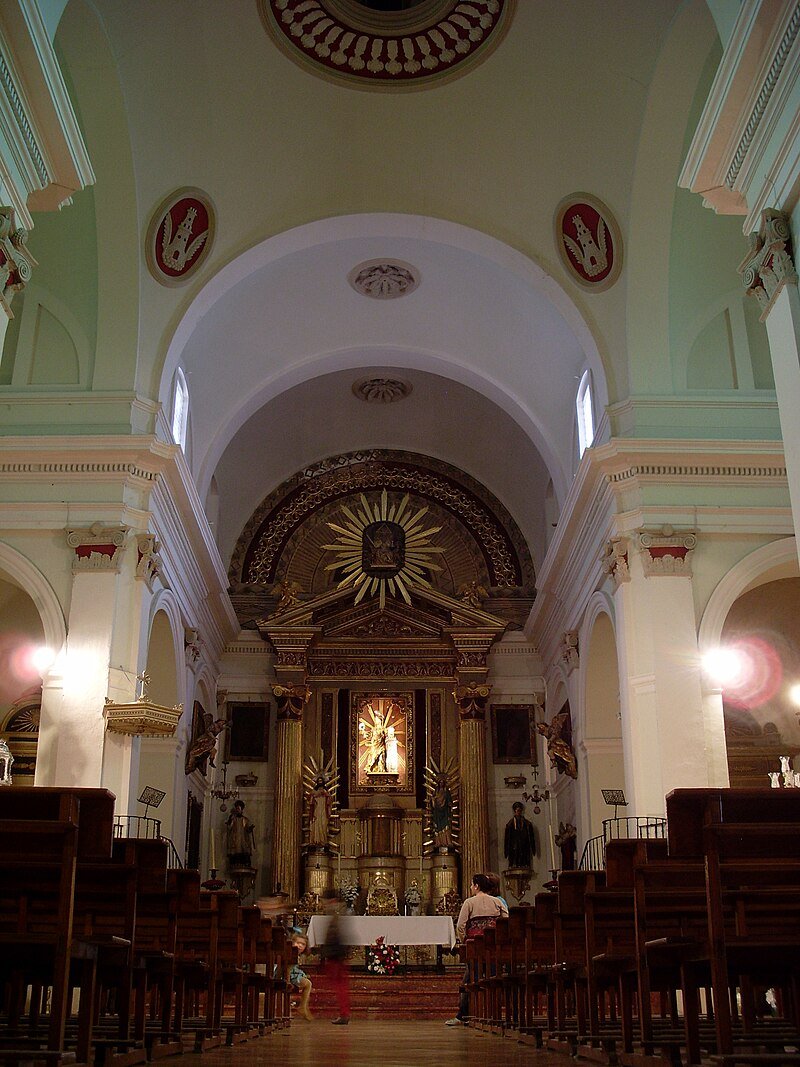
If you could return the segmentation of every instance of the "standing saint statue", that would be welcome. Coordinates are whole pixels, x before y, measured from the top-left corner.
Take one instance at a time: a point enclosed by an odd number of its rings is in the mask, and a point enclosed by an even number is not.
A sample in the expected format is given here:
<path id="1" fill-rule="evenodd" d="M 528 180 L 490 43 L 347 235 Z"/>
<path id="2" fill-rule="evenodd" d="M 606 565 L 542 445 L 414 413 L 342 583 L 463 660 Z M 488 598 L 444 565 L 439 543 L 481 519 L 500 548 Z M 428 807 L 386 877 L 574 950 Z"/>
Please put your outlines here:
<path id="1" fill-rule="evenodd" d="M 308 799 L 309 825 L 309 833 L 308 844 L 316 847 L 328 845 L 330 819 L 332 803 L 330 794 L 325 784 L 324 775 L 318 775 Z"/>
<path id="2" fill-rule="evenodd" d="M 515 802 L 512 806 L 512 817 L 506 825 L 504 836 L 504 853 L 510 868 L 531 869 L 533 857 L 536 853 L 536 843 L 534 826 L 524 815 L 524 805 L 520 802 Z"/>
<path id="3" fill-rule="evenodd" d="M 399 764 L 398 741 L 394 725 L 388 725 L 386 732 L 386 772 L 392 774 L 399 774 Z"/>
<path id="4" fill-rule="evenodd" d="M 306 760 L 303 769 L 304 803 L 304 821 L 303 848 L 310 851 L 321 850 L 337 850 L 338 846 L 333 844 L 331 839 L 339 833 L 337 788 L 339 781 L 338 772 L 332 756 L 325 767 L 312 756 Z"/>
<path id="5" fill-rule="evenodd" d="M 245 803 L 239 799 L 234 802 L 232 811 L 226 822 L 226 848 L 229 866 L 252 867 L 252 855 L 255 850 L 254 825 L 244 813 Z"/>
<path id="6" fill-rule="evenodd" d="M 425 806 L 423 847 L 426 852 L 446 852 L 450 850 L 459 851 L 460 826 L 458 797 L 459 793 L 458 770 L 457 762 L 453 757 L 441 768 L 432 757 L 424 770 L 426 800 Z"/>

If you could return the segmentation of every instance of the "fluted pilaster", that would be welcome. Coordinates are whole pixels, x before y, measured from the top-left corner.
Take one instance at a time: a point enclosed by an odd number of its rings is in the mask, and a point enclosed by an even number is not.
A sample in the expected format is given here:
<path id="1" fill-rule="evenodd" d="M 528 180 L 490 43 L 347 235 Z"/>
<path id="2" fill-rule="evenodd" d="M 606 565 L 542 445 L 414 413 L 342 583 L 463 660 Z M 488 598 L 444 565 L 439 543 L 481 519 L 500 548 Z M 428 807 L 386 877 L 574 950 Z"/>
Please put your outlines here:
<path id="1" fill-rule="evenodd" d="M 283 691 L 286 687 L 276 685 L 273 689 L 278 701 L 274 839 L 273 846 L 273 882 L 294 901 L 299 896 L 300 854 L 299 848 L 302 814 L 302 707 L 311 694 L 305 686 L 293 686 L 294 691 L 305 691 L 305 698 L 298 692 L 295 700 L 302 700 L 299 712 Z"/>
<path id="2" fill-rule="evenodd" d="M 486 871 L 489 867 L 488 832 L 488 796 L 486 762 L 485 713 L 491 686 L 469 684 L 458 686 L 453 693 L 460 715 L 459 740 L 461 843 L 462 865 L 462 890 L 466 895 L 473 873 Z"/>

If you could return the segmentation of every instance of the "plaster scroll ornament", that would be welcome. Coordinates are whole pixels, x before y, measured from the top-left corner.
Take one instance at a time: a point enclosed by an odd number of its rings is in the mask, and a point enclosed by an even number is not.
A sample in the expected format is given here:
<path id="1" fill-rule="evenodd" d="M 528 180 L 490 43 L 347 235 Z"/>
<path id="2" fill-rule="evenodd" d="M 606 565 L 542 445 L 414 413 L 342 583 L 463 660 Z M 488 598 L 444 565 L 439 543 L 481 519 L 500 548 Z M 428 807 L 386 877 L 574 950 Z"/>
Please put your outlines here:
<path id="1" fill-rule="evenodd" d="M 411 394 L 413 388 L 411 384 L 400 379 L 379 377 L 370 377 L 360 379 L 353 384 L 352 389 L 355 396 L 367 403 L 394 403 L 404 399 Z"/>
<path id="2" fill-rule="evenodd" d="M 28 235 L 26 230 L 16 226 L 16 219 L 14 209 L 10 207 L 0 207 L 0 308 L 9 319 L 14 317 L 10 305 L 15 293 L 22 290 L 31 279 L 33 267 L 38 264 L 26 247 Z"/>
<path id="3" fill-rule="evenodd" d="M 561 201 L 556 210 L 554 222 L 556 245 L 561 259 L 572 278 L 585 288 L 598 291 L 609 288 L 618 278 L 622 265 L 622 236 L 616 221 L 610 210 L 602 201 L 586 193 L 575 193 Z"/>
<path id="4" fill-rule="evenodd" d="M 162 285 L 173 286 L 182 284 L 197 271 L 210 252 L 214 233 L 215 219 L 213 207 L 209 198 L 200 190 L 192 188 L 181 188 L 162 201 L 152 216 L 146 239 L 146 258 L 151 274 Z"/>

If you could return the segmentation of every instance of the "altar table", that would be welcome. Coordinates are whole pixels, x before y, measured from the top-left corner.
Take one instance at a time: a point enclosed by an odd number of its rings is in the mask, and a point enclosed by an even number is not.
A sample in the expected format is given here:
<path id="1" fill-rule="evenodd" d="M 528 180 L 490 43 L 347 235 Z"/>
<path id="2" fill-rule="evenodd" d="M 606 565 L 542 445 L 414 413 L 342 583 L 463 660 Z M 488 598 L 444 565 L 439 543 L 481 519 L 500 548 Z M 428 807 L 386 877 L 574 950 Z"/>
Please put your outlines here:
<path id="1" fill-rule="evenodd" d="M 452 918 L 448 916 L 349 916 L 340 916 L 340 935 L 342 944 L 367 946 L 374 944 L 378 937 L 383 936 L 387 944 L 398 945 L 445 945 L 451 948 L 456 944 L 456 936 Z M 330 916 L 314 915 L 310 921 L 307 934 L 310 948 L 319 947 L 325 943 Z"/>

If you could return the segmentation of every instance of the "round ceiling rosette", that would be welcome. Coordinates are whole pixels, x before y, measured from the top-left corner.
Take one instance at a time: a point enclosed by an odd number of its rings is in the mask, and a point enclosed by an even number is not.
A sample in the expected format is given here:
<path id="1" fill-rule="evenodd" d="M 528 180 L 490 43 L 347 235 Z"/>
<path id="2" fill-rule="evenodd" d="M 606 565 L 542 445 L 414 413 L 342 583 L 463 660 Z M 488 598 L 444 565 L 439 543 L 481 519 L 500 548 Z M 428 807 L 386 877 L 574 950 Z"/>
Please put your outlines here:
<path id="1" fill-rule="evenodd" d="M 349 85 L 362 88 L 401 89 L 417 88 L 465 73 L 470 66 L 486 57 L 501 40 L 510 21 L 516 0 L 258 0 L 260 13 L 273 39 L 297 62 L 316 73 L 347 81 Z"/>

